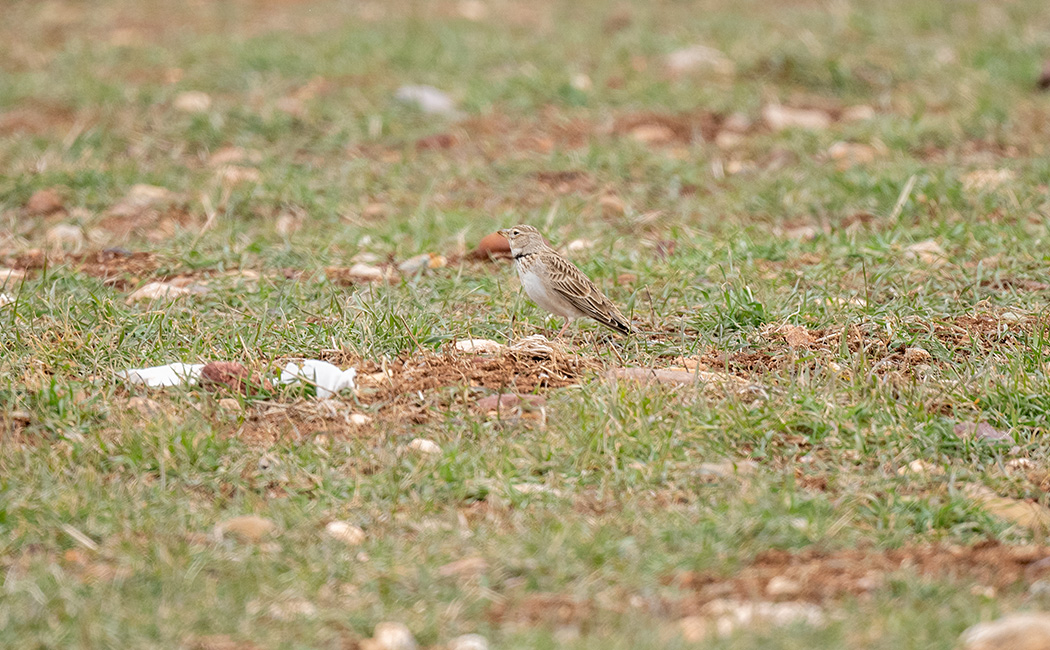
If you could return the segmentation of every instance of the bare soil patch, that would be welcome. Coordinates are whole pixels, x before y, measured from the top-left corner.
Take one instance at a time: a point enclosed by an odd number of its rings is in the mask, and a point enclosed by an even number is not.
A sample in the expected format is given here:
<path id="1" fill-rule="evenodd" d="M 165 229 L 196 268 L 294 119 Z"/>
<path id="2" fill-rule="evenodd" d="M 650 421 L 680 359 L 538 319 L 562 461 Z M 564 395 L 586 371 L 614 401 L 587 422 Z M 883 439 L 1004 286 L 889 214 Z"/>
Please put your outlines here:
<path id="1" fill-rule="evenodd" d="M 362 386 L 359 400 L 378 408 L 381 418 L 420 423 L 427 421 L 436 413 L 447 412 L 450 406 L 466 407 L 488 392 L 526 394 L 578 384 L 583 376 L 597 367 L 597 362 L 580 357 L 559 354 L 546 359 L 533 359 L 522 355 L 504 354 L 493 356 L 480 356 L 445 354 L 424 354 L 395 360 L 384 371 L 380 364 L 365 361 L 358 365 Z"/>
<path id="2" fill-rule="evenodd" d="M 74 124 L 76 120 L 76 113 L 69 107 L 61 104 L 39 100 L 26 100 L 14 108 L 0 114 L 0 135 L 29 134 L 35 135 L 58 134 L 65 135 Z"/>
<path id="3" fill-rule="evenodd" d="M 616 135 L 638 137 L 650 132 L 655 136 L 665 132 L 667 141 L 688 144 L 695 140 L 712 141 L 718 133 L 724 120 L 722 116 L 713 112 L 697 111 L 699 112 L 671 114 L 648 112 L 625 115 L 616 119 L 613 131 Z"/>
<path id="4" fill-rule="evenodd" d="M 5 260 L 4 265 L 14 269 L 27 270 L 37 270 L 58 265 L 68 265 L 83 273 L 100 279 L 107 284 L 121 290 L 137 285 L 143 277 L 152 275 L 165 261 L 153 253 L 128 251 L 120 248 L 110 248 L 81 254 L 64 254 L 46 253 L 40 250 L 33 251 Z"/>
<path id="5" fill-rule="evenodd" d="M 487 611 L 488 619 L 496 624 L 555 625 L 587 624 L 603 613 L 623 613 L 632 605 L 659 617 L 677 618 L 704 614 L 704 605 L 722 599 L 744 602 L 765 601 L 786 601 L 833 605 L 851 598 L 868 598 L 891 585 L 892 581 L 917 578 L 968 584 L 975 589 L 1001 591 L 1021 588 L 1050 574 L 1050 546 L 1012 546 L 989 541 L 971 546 L 919 545 L 890 550 L 852 549 L 833 551 L 810 549 L 797 552 L 773 550 L 762 553 L 750 564 L 727 575 L 716 571 L 682 571 L 665 576 L 661 582 L 684 592 L 679 596 L 645 597 L 624 592 L 618 598 L 579 598 L 560 593 L 531 593 L 494 602 Z"/>
<path id="6" fill-rule="evenodd" d="M 172 205 L 160 209 L 148 207 L 134 210 L 110 212 L 99 221 L 98 227 L 111 234 L 111 242 L 125 242 L 133 236 L 139 236 L 154 242 L 165 240 L 173 236 L 177 229 L 200 225 L 202 218 L 194 215 L 179 206 Z"/>
<path id="7" fill-rule="evenodd" d="M 293 402 L 263 402 L 253 407 L 245 422 L 236 432 L 237 437 L 251 443 L 270 444 L 281 439 L 299 439 L 319 434 L 347 437 L 374 435 L 375 424 L 402 425 L 423 423 L 458 410 L 477 409 L 476 400 L 490 393 L 518 393 L 528 400 L 530 393 L 573 385 L 598 366 L 595 361 L 568 355 L 556 355 L 546 359 L 537 359 L 508 353 L 495 356 L 440 354 L 422 354 L 398 359 L 384 366 L 373 361 L 364 361 L 339 352 L 318 355 L 342 367 L 355 366 L 359 372 L 358 406 L 347 400 L 304 400 Z M 351 412 L 363 410 L 375 417 L 371 424 L 355 424 L 350 417 Z"/>
<path id="8" fill-rule="evenodd" d="M 700 356 L 700 369 L 726 372 L 746 378 L 797 367 L 800 363 L 810 368 L 819 363 L 829 364 L 843 356 L 843 344 L 850 357 L 861 354 L 870 361 L 873 372 L 881 375 L 889 372 L 910 370 L 918 365 L 943 365 L 964 360 L 973 354 L 1001 348 L 1004 343 L 1040 328 L 1046 329 L 1048 324 L 1032 316 L 1015 314 L 975 313 L 927 323 L 911 322 L 902 325 L 914 333 L 930 333 L 953 354 L 950 361 L 939 360 L 935 357 L 916 353 L 903 345 L 894 346 L 885 330 L 854 325 L 847 329 L 837 328 L 807 329 L 772 325 L 763 330 L 764 340 L 760 347 L 729 352 L 710 350 Z M 804 336 L 795 336 L 800 329 Z"/>
<path id="9" fill-rule="evenodd" d="M 1013 546 L 989 541 L 971 546 L 941 545 L 920 545 L 888 550 L 850 549 L 835 551 L 809 549 L 798 552 L 771 550 L 760 554 L 751 564 L 726 575 L 715 572 L 680 572 L 665 578 L 665 582 L 692 592 L 691 596 L 676 604 L 680 615 L 699 613 L 703 605 L 715 599 L 733 597 L 743 600 L 797 600 L 820 603 L 867 595 L 888 585 L 892 579 L 918 576 L 924 579 L 965 582 L 999 591 L 1025 585 L 1050 574 L 1050 547 L 1038 545 Z M 775 581 L 778 586 L 769 587 Z"/>

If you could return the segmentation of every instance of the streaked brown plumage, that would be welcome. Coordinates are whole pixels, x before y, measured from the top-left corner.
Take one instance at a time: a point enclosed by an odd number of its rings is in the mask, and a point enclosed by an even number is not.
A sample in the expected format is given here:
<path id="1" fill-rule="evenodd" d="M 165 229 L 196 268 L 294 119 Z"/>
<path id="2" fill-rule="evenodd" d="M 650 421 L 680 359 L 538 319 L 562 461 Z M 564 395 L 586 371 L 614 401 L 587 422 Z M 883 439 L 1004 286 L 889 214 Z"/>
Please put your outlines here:
<path id="1" fill-rule="evenodd" d="M 537 305 L 556 315 L 566 318 L 566 322 L 558 336 L 562 335 L 573 319 L 583 317 L 590 318 L 609 328 L 625 334 L 631 334 L 631 325 L 618 309 L 581 270 L 549 246 L 536 228 L 525 224 L 498 231 L 510 242 L 511 251 L 525 292 Z"/>

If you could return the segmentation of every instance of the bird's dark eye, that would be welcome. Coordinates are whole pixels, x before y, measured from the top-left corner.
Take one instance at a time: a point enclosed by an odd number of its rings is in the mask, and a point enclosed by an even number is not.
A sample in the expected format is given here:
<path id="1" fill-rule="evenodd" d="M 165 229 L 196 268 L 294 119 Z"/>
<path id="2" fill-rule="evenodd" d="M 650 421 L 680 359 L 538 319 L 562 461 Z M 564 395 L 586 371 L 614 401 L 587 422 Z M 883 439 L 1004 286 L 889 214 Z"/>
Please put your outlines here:
<path id="1" fill-rule="evenodd" d="M 517 236 L 521 234 L 521 231 L 517 229 L 515 229 L 512 231 L 512 235 Z"/>

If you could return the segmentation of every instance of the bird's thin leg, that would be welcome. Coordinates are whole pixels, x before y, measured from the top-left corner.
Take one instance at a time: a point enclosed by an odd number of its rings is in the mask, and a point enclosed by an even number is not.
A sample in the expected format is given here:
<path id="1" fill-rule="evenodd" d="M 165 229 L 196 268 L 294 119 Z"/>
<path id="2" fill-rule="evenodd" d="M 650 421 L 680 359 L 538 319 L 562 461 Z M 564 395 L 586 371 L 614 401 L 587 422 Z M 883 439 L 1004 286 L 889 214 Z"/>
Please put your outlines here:
<path id="1" fill-rule="evenodd" d="M 562 328 L 556 336 L 555 339 L 561 338 L 561 337 L 564 333 L 568 327 L 572 319 L 566 318 L 564 326 Z"/>

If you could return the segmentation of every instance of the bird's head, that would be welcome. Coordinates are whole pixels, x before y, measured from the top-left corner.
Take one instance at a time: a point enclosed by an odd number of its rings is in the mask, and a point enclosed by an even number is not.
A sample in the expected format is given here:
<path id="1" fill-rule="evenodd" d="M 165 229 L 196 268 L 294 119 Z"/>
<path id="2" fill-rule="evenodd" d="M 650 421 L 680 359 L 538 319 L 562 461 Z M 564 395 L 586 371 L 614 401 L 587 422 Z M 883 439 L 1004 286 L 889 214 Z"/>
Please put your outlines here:
<path id="1" fill-rule="evenodd" d="M 546 246 L 546 243 L 543 237 L 535 227 L 528 225 L 519 225 L 499 230 L 499 234 L 506 238 L 510 244 L 512 255 L 516 256 L 523 253 L 528 254 Z"/>

